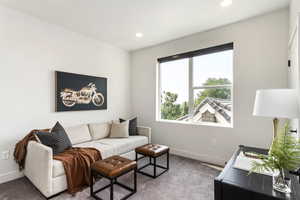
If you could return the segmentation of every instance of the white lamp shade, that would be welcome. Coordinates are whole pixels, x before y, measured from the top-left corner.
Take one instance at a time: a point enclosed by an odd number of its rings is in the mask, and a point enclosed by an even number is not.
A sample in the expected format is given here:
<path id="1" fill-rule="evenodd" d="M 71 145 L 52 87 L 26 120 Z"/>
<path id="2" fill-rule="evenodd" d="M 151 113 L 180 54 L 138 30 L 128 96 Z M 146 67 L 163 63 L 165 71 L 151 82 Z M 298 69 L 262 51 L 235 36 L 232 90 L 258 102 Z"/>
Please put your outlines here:
<path id="1" fill-rule="evenodd" d="M 298 101 L 297 94 L 296 90 L 292 89 L 270 89 L 266 90 L 258 90 L 256 93 L 255 103 L 254 108 L 253 115 L 258 116 L 270 117 L 279 118 L 286 118 L 293 119 L 297 118 L 297 120 L 300 116 Z"/>

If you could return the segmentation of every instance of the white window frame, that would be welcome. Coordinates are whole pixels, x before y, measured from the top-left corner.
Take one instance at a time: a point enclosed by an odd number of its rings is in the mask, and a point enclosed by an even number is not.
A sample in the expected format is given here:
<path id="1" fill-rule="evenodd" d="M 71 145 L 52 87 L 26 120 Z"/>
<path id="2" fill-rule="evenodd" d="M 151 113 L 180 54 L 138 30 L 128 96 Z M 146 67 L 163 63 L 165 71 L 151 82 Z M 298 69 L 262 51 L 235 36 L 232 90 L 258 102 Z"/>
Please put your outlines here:
<path id="1" fill-rule="evenodd" d="M 162 92 L 161 87 L 161 63 L 157 61 L 157 65 L 156 69 L 157 73 L 156 80 L 156 96 L 157 94 L 156 102 L 156 121 L 160 122 L 175 123 L 183 124 L 200 125 L 210 126 L 223 127 L 233 128 L 234 120 L 234 109 L 233 111 L 234 105 L 233 91 L 234 87 L 234 65 L 233 63 L 232 71 L 233 79 L 232 84 L 220 85 L 198 86 L 194 86 L 193 65 L 194 64 L 193 59 L 200 55 L 194 55 L 196 56 L 192 56 L 188 57 L 189 61 L 188 62 L 188 101 L 189 113 L 190 115 L 193 111 L 194 107 L 194 90 L 200 89 L 219 88 L 230 88 L 231 94 L 231 99 L 232 105 L 231 112 L 232 110 L 231 122 L 229 125 L 207 122 L 188 122 L 175 120 L 171 120 L 161 119 L 161 96 Z M 226 50 L 221 50 L 214 52 L 203 54 L 204 55 L 212 54 L 213 53 L 225 51 L 231 49 L 224 49 Z M 178 57 L 178 55 L 174 55 L 176 56 L 171 56 L 174 57 Z M 211 48 L 215 48 L 217 47 L 213 47 Z M 230 50 L 234 50 L 233 48 Z M 196 51 L 200 51 L 202 50 L 198 50 Z M 233 43 L 229 43 L 232 44 L 233 46 Z M 227 45 L 229 44 L 224 44 Z"/>

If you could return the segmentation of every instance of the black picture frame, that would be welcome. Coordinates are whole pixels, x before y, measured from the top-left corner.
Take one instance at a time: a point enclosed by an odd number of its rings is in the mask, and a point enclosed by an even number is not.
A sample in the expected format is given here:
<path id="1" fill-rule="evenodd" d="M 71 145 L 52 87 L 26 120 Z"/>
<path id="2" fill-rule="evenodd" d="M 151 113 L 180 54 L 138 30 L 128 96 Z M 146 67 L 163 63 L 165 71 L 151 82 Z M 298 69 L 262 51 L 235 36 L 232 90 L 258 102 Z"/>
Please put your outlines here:
<path id="1" fill-rule="evenodd" d="M 56 90 L 55 95 L 56 93 L 55 102 L 56 106 L 55 107 L 56 112 L 71 111 L 103 110 L 107 110 L 107 78 L 94 76 L 71 73 L 67 72 L 55 71 L 55 86 Z"/>

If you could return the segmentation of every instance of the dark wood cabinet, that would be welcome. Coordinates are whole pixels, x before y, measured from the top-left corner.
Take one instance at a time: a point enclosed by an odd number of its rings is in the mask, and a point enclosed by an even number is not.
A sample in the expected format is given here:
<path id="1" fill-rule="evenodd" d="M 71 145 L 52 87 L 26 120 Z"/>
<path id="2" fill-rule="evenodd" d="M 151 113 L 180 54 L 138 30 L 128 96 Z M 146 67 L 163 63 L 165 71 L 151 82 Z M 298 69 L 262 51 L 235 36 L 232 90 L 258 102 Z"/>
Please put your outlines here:
<path id="1" fill-rule="evenodd" d="M 230 160 L 226 165 L 224 169 L 217 178 L 215 178 L 214 186 L 215 194 L 215 200 L 276 200 L 280 199 L 295 200 L 300 200 L 300 186 L 299 181 L 297 176 L 289 175 L 292 180 L 292 193 L 288 195 L 278 192 L 274 191 L 272 187 L 272 177 L 270 176 L 255 173 L 248 175 L 248 172 L 246 171 L 234 168 L 233 166 L 237 157 L 242 150 L 250 151 L 265 154 L 269 151 L 262 149 L 250 147 L 240 146 L 238 150 L 234 154 Z"/>

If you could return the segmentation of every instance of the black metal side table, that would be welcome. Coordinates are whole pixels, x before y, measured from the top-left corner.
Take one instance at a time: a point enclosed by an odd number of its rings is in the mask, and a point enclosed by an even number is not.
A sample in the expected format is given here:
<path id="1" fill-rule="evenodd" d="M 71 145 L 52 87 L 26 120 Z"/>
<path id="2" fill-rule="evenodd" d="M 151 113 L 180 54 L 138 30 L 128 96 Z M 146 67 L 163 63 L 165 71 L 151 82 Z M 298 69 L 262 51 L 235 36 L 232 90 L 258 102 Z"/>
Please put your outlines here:
<path id="1" fill-rule="evenodd" d="M 149 157 L 149 163 L 139 168 L 138 168 L 137 172 L 144 175 L 148 176 L 152 178 L 156 178 L 169 170 L 169 147 L 168 147 L 164 145 L 152 144 L 149 144 L 142 146 L 135 149 L 136 155 L 136 162 L 138 162 L 138 160 Z M 166 166 L 164 166 L 157 164 L 157 158 L 162 157 L 160 156 L 166 155 Z M 142 171 L 145 168 L 149 166 L 153 166 L 153 175 Z M 158 174 L 157 173 L 157 168 L 160 168 L 164 170 Z M 138 158 L 139 153 L 143 157 Z M 153 158 L 153 163 L 152 161 Z"/>
<path id="2" fill-rule="evenodd" d="M 98 200 L 102 200 L 101 198 L 96 195 L 98 193 L 108 188 L 110 188 L 110 200 L 114 200 L 114 184 L 115 184 L 131 192 L 121 199 L 122 200 L 128 199 L 131 196 L 136 193 L 137 189 L 137 166 L 136 162 L 119 156 L 113 156 L 103 160 L 95 162 L 91 167 L 90 188 L 90 195 L 94 198 Z M 135 187 L 131 188 L 117 181 L 118 177 L 122 176 L 133 171 L 134 179 L 134 186 Z M 95 191 L 94 190 L 93 182 L 95 177 L 102 177 L 107 179 L 111 181 L 110 182 L 109 184 Z"/>

